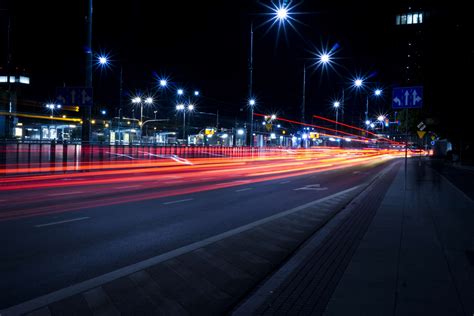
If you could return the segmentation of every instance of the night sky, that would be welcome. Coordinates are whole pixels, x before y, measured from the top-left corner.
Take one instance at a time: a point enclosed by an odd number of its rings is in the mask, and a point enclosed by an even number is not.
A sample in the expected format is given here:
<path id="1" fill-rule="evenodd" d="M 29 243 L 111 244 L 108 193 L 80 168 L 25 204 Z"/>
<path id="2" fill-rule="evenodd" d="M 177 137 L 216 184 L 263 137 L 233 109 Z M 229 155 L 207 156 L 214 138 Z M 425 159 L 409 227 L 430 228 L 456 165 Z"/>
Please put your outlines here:
<path id="1" fill-rule="evenodd" d="M 199 89 L 203 95 L 197 106 L 204 111 L 214 111 L 218 108 L 223 115 L 244 117 L 240 109 L 245 106 L 247 95 L 247 64 L 250 21 L 257 25 L 268 19 L 268 9 L 255 1 L 166 1 L 123 0 L 119 5 L 113 1 L 95 1 L 93 51 L 109 53 L 114 65 L 108 71 L 94 70 L 95 101 L 101 105 L 108 105 L 112 112 L 118 103 L 120 65 L 124 74 L 124 88 L 126 92 L 146 91 L 156 85 L 156 76 L 169 76 L 170 81 L 189 90 Z M 269 29 L 264 25 L 254 32 L 254 91 L 261 112 L 276 112 L 280 115 L 299 119 L 300 115 L 303 64 L 313 64 L 312 53 L 321 48 L 338 45 L 336 70 L 322 71 L 309 66 L 307 76 L 307 118 L 312 114 L 334 115 L 330 104 L 344 83 L 348 84 L 349 77 L 358 74 L 369 76 L 369 81 L 389 90 L 396 82 L 392 75 L 390 61 L 393 57 L 393 15 L 396 11 L 385 2 L 344 4 L 340 1 L 304 1 L 294 11 L 306 13 L 292 15 L 302 23 L 294 23 L 297 33 L 289 27 L 277 37 L 277 27 Z M 23 68 L 31 75 L 32 85 L 25 93 L 30 97 L 39 101 L 54 97 L 56 86 L 79 86 L 84 84 L 85 1 L 16 1 L 10 3 L 13 31 L 13 63 Z M 460 76 L 460 68 L 472 67 L 472 36 L 469 44 L 456 43 L 463 55 L 454 68 L 441 68 L 441 74 Z M 455 27 L 458 23 L 457 15 L 464 11 L 452 3 L 445 16 L 447 25 Z M 434 68 L 443 51 L 431 54 L 425 64 L 431 67 L 430 73 L 440 74 Z M 429 48 L 435 50 L 452 45 L 449 31 L 442 29 L 445 41 Z M 376 105 L 376 111 L 390 111 L 390 94 Z M 172 100 L 162 98 L 159 107 L 173 108 Z M 5 10 L 2 14 L 2 48 L 5 42 Z M 456 40 L 470 33 L 463 24 Z M 346 110 L 350 116 L 349 102 L 359 102 L 349 95 Z M 441 106 L 436 105 L 430 110 L 440 116 Z M 2 49 L 1 64 L 5 62 L 5 49 Z"/>

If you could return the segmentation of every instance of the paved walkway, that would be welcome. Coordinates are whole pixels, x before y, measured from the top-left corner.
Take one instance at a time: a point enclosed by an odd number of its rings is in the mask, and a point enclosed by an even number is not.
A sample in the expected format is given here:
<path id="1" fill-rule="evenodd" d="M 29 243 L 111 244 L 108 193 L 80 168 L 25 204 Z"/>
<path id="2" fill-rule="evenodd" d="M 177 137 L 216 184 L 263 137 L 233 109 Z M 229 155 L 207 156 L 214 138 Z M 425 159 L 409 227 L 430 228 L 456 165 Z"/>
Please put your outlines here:
<path id="1" fill-rule="evenodd" d="M 438 173 L 423 163 L 420 167 L 417 160 L 408 164 L 407 182 L 403 166 L 399 169 L 393 182 L 380 203 L 375 196 L 372 205 L 379 203 L 371 219 L 370 205 L 360 205 L 341 213 L 328 224 L 334 226 L 331 232 L 319 232 L 282 267 L 234 311 L 235 315 L 263 314 L 284 315 L 474 315 L 474 202 Z M 365 231 L 361 234 L 353 234 L 344 241 L 342 237 L 333 242 L 332 252 L 342 255 L 329 257 L 329 264 L 320 254 L 330 241 L 343 234 L 343 228 L 348 222 L 354 230 L 361 229 Z M 357 214 L 363 214 L 372 222 L 364 228 L 363 219 L 356 220 Z M 350 247 L 343 253 L 343 246 L 351 243 L 357 245 L 352 252 Z"/>

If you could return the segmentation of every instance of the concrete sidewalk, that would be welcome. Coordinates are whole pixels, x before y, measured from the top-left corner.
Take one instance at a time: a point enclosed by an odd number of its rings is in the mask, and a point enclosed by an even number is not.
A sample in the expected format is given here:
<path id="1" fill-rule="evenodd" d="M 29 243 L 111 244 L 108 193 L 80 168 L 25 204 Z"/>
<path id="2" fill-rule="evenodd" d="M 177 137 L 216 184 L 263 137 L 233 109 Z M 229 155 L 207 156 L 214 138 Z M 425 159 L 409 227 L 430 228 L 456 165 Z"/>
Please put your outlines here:
<path id="1" fill-rule="evenodd" d="M 319 232 L 291 259 L 265 282 L 234 311 L 235 315 L 261 314 L 298 315 L 474 315 L 474 202 L 438 173 L 423 163 L 420 167 L 417 161 L 409 161 L 406 180 L 403 166 L 399 169 L 393 182 L 371 217 L 370 212 L 371 205 L 363 205 L 362 200 L 359 207 L 339 214 L 340 218 L 334 218 L 333 229 L 324 236 L 318 236 L 323 230 Z M 364 229 L 364 213 L 369 222 Z M 354 230 L 363 231 L 359 236 Z M 332 249 L 327 248 L 329 243 L 333 244 Z M 372 204 L 378 204 L 374 198 Z"/>

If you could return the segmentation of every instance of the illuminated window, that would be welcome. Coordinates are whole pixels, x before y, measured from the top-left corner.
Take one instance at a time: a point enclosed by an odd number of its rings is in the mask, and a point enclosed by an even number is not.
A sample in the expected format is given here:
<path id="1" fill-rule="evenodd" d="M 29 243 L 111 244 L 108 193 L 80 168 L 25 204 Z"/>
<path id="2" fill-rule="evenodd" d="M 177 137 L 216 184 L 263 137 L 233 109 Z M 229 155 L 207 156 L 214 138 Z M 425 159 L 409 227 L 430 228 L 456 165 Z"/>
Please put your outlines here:
<path id="1" fill-rule="evenodd" d="M 403 25 L 407 24 L 407 16 L 406 15 L 402 15 L 401 18 L 401 24 Z"/>
<path id="2" fill-rule="evenodd" d="M 413 16 L 412 14 L 408 14 L 407 17 L 407 24 L 412 24 L 413 22 Z"/>
<path id="3" fill-rule="evenodd" d="M 6 83 L 8 78 L 7 76 L 0 76 L 0 83 Z"/>
<path id="4" fill-rule="evenodd" d="M 396 18 L 396 25 L 400 25 L 400 15 L 397 15 Z"/>
<path id="5" fill-rule="evenodd" d="M 414 13 L 416 14 L 413 14 L 413 24 L 418 24 L 418 13 Z"/>
<path id="6" fill-rule="evenodd" d="M 423 23 L 423 13 L 419 13 L 418 16 L 418 21 L 419 23 Z"/>

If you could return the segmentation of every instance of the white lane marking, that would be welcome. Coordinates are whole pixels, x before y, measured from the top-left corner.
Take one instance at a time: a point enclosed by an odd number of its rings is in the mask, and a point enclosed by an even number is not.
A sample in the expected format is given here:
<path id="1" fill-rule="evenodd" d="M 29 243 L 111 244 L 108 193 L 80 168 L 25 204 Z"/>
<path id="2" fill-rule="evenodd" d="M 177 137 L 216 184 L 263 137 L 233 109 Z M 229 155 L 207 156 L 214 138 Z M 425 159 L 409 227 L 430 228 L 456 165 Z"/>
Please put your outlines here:
<path id="1" fill-rule="evenodd" d="M 294 189 L 292 189 L 296 191 L 303 190 L 313 190 L 320 191 L 329 189 L 326 187 L 320 187 L 320 184 L 314 184 L 310 185 L 306 185 L 306 186 Z"/>
<path id="2" fill-rule="evenodd" d="M 127 186 L 115 187 L 115 189 L 121 189 L 134 188 L 141 187 L 141 185 L 131 185 Z"/>
<path id="3" fill-rule="evenodd" d="M 195 199 L 192 198 L 188 198 L 190 199 L 185 199 L 173 201 L 165 202 L 161 204 L 166 205 L 172 204 L 185 202 L 190 201 Z"/>
<path id="4" fill-rule="evenodd" d="M 283 181 L 278 184 L 286 184 L 292 182 L 290 181 Z"/>
<path id="5" fill-rule="evenodd" d="M 43 227 L 55 225 L 72 222 L 79 221 L 83 220 L 90 219 L 90 217 L 81 217 L 79 218 L 75 218 L 67 220 L 60 221 L 47 223 L 43 224 L 36 225 L 34 226 L 38 228 Z"/>
<path id="6" fill-rule="evenodd" d="M 48 196 L 60 196 L 67 195 L 80 194 L 84 192 L 82 191 L 74 191 L 72 192 L 56 193 L 48 194 Z"/>
<path id="7" fill-rule="evenodd" d="M 181 247 L 145 260 L 107 273 L 85 281 L 80 282 L 50 293 L 19 304 L 0 311 L 2 314 L 11 315 L 25 314 L 39 308 L 97 287 L 120 278 L 148 268 L 152 266 L 203 247 L 229 237 L 245 231 L 278 218 L 294 213 L 298 211 L 315 205 L 344 194 L 348 193 L 357 189 L 364 184 L 361 184 L 337 193 L 299 206 L 233 229 Z"/>
<path id="8" fill-rule="evenodd" d="M 124 157 L 134 160 L 132 159 L 136 159 L 135 158 L 129 155 L 124 154 L 120 154 L 108 152 L 105 152 L 112 155 L 115 155 L 120 157 Z"/>
<path id="9" fill-rule="evenodd" d="M 241 192 L 251 190 L 254 188 L 242 188 L 244 189 L 235 190 L 235 192 Z"/>
<path id="10" fill-rule="evenodd" d="M 188 165 L 192 165 L 193 163 L 188 160 L 184 158 L 182 158 L 176 155 L 161 155 L 153 154 L 148 152 L 144 152 L 140 151 L 140 153 L 154 157 L 164 158 L 168 158 L 180 163 Z"/>

